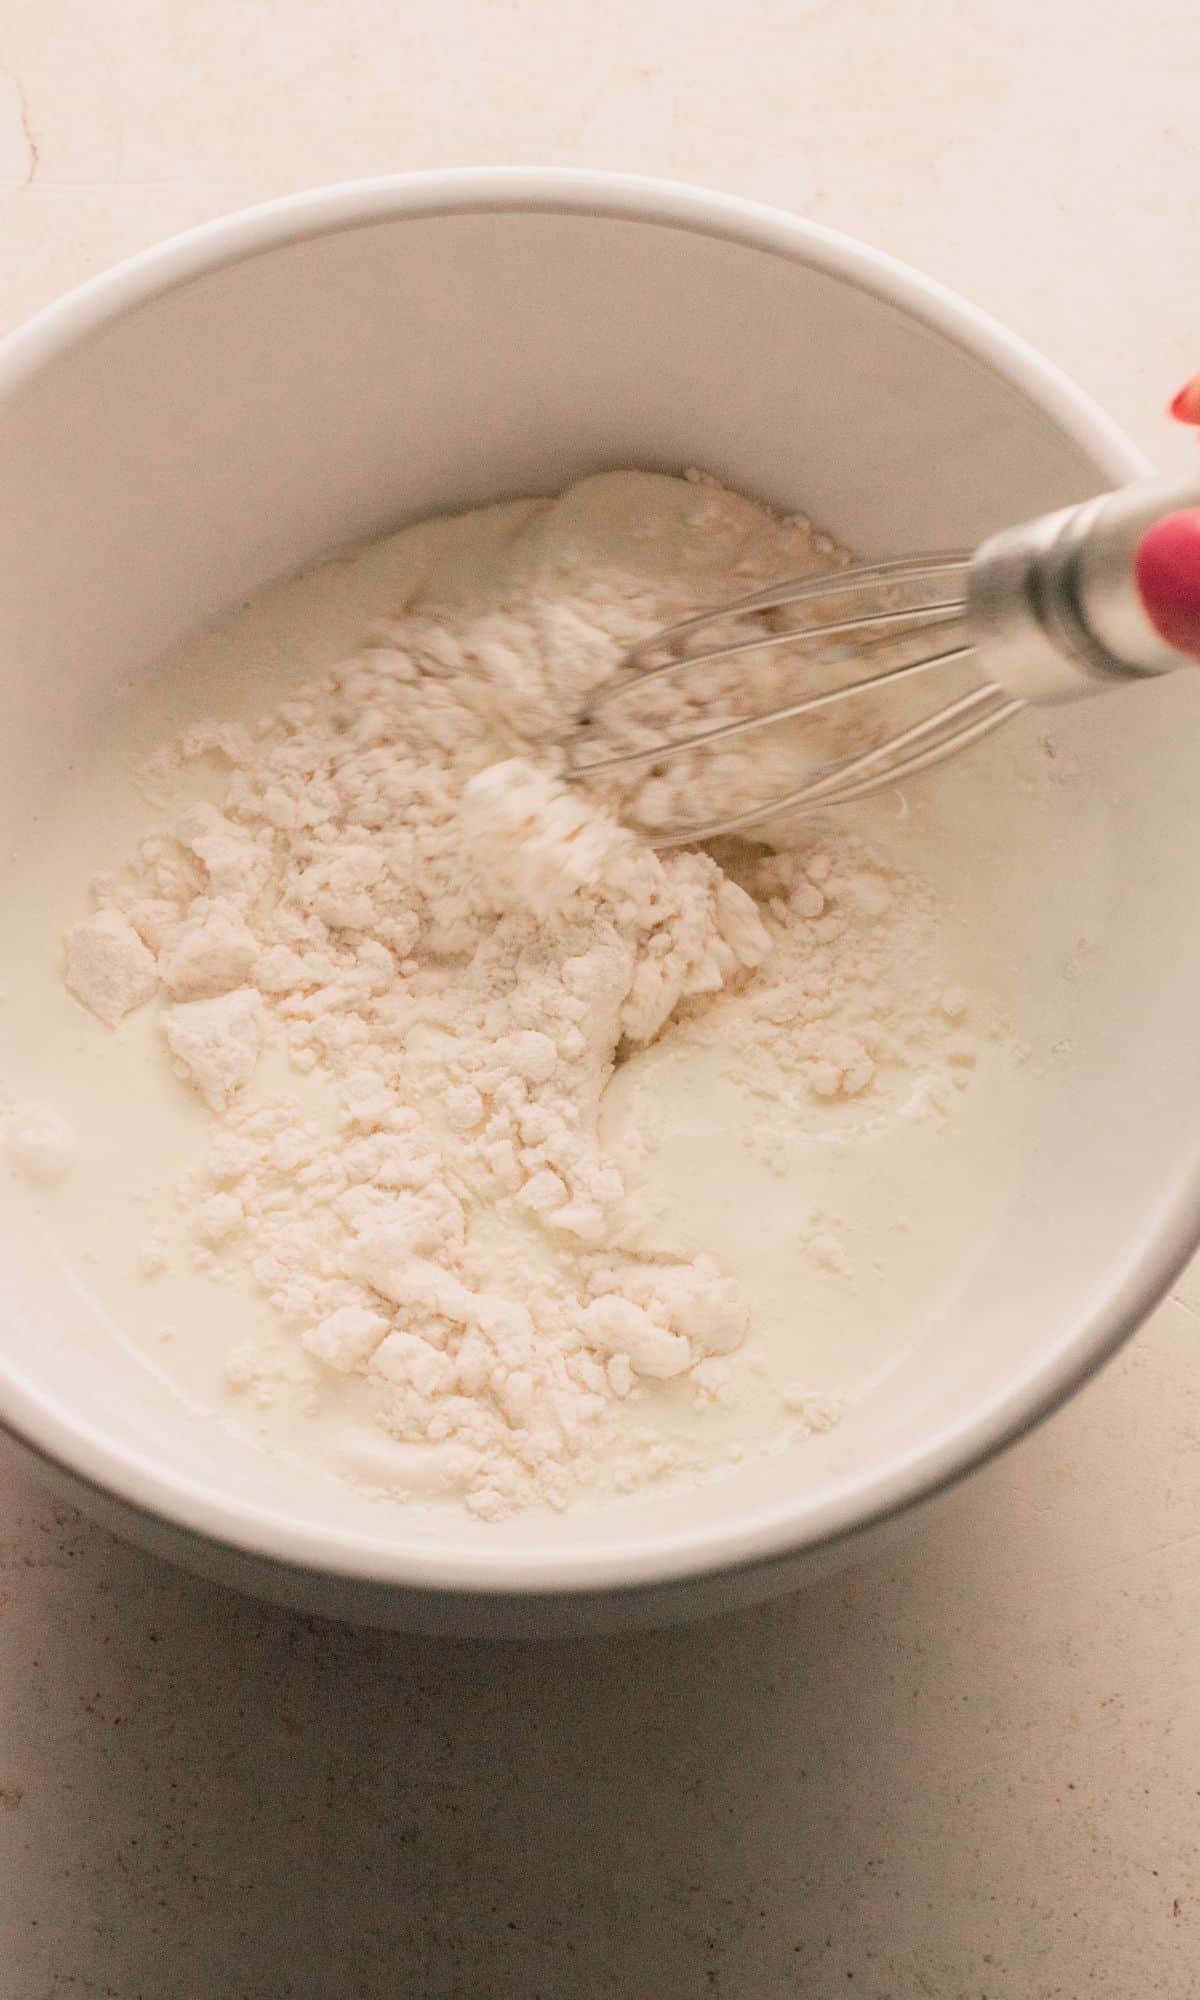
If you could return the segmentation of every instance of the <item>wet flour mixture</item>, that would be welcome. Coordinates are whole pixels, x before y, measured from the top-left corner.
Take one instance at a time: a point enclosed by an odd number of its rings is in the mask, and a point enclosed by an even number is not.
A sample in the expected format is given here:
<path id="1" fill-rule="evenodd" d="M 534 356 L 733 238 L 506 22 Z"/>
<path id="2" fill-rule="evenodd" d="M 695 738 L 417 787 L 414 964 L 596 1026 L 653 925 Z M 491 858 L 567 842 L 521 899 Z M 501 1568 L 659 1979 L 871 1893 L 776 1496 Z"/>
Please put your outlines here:
<path id="1" fill-rule="evenodd" d="M 981 1055 L 973 1002 L 943 950 L 937 903 L 909 868 L 848 814 L 796 828 L 788 844 L 656 852 L 604 799 L 561 782 L 562 741 L 585 693 L 607 680 L 625 647 L 687 611 L 843 561 L 828 539 L 704 481 L 628 473 L 585 480 L 555 501 L 519 502 L 416 528 L 302 580 L 290 617 L 247 627 L 203 692 L 233 697 L 148 748 L 139 724 L 140 832 L 99 879 L 62 892 L 62 974 L 94 1066 L 117 1063 L 146 1129 L 190 1107 L 169 1186 L 147 1182 L 142 1226 L 124 1242 L 123 1316 L 157 1327 L 173 1288 L 238 1299 L 179 1344 L 219 1349 L 228 1403 L 256 1413 L 266 1440 L 316 1452 L 342 1475 L 394 1495 L 457 1496 L 483 1517 L 701 1472 L 837 1421 L 840 1395 L 803 1315 L 804 1284 L 849 1289 L 874 1222 L 856 1225 L 844 1160 L 886 1138 L 927 1150 L 971 1085 Z M 8 1095 L 8 1157 L 25 1175 L 75 1178 L 68 1130 L 85 1113 L 68 1088 L 47 1105 Z M 309 673 L 286 642 L 326 577 L 328 592 L 375 615 L 351 658 Z M 746 1250 L 714 1211 L 713 1188 L 788 1219 L 786 1257 Z M 828 1143 L 833 1199 L 813 1199 L 813 1159 L 793 1174 L 797 1134 Z M 664 815 L 688 770 L 642 781 L 641 817 Z M 146 1137 L 147 1170 L 165 1158 Z"/>

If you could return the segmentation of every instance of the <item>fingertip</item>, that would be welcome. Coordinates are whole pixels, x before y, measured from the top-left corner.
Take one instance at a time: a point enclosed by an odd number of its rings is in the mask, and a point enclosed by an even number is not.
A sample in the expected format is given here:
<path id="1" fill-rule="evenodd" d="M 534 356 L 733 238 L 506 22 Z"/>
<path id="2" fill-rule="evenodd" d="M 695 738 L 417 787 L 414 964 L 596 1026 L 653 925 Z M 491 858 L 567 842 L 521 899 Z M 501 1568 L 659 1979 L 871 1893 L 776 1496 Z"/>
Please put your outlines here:
<path id="1" fill-rule="evenodd" d="M 1179 511 L 1156 522 L 1143 536 L 1135 556 L 1136 583 L 1144 609 L 1159 635 L 1178 651 L 1200 660 L 1200 508 Z"/>
<path id="2" fill-rule="evenodd" d="M 1168 412 L 1176 420 L 1182 423 L 1195 426 L 1200 425 L 1200 373 L 1185 383 L 1169 404 Z"/>

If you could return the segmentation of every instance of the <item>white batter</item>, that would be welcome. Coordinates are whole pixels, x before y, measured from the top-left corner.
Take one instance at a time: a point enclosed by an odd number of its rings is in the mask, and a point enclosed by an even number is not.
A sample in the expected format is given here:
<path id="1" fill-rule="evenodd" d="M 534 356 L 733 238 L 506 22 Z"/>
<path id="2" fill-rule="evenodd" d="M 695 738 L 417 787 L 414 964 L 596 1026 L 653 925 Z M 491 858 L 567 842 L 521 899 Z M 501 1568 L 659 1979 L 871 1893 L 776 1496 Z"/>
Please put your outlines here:
<path id="1" fill-rule="evenodd" d="M 989 802 L 1013 777 L 999 757 L 975 763 L 972 818 L 955 783 L 927 787 L 914 813 L 895 795 L 803 828 L 787 856 L 724 857 L 738 884 L 687 854 L 661 862 L 544 777 L 575 692 L 604 677 L 624 645 L 687 609 L 835 562 L 831 544 L 704 484 L 620 474 L 586 482 L 556 503 L 523 502 L 413 529 L 268 592 L 115 708 L 10 868 L 4 891 L 9 949 L 0 1043 L 11 1174 L 3 1198 L 38 1205 L 61 1253 L 125 1338 L 232 1426 L 392 1495 L 457 1495 L 485 1515 L 704 1471 L 835 1421 L 841 1400 L 887 1372 L 1016 1166 L 1026 1080 L 983 930 L 962 923 Z M 577 1019 L 545 1016 L 561 1043 L 552 1073 L 529 1007 L 548 951 L 551 1000 L 562 993 L 563 927 L 587 939 L 609 925 L 617 1025 L 588 1040 L 608 1002 L 576 966 Z M 393 852 L 409 806 L 363 812 L 362 772 L 391 769 L 413 746 L 452 775 L 425 815 L 407 901 Z M 280 722 L 276 712 L 383 620 L 359 665 Z M 472 908 L 452 909 L 465 812 L 483 880 Z M 256 831 L 271 879 L 213 846 L 213 827 Z M 480 945 L 499 956 L 471 1018 L 457 1010 Z M 352 767 L 359 793 L 298 817 L 294 807 Z M 386 1095 L 345 1123 L 364 1055 Z M 287 976 L 281 953 L 333 952 L 322 976 Z M 375 950 L 378 972 L 369 998 L 336 986 Z M 471 772 L 516 750 L 522 762 L 480 785 Z M 351 1186 L 329 1177 L 358 1144 Z"/>

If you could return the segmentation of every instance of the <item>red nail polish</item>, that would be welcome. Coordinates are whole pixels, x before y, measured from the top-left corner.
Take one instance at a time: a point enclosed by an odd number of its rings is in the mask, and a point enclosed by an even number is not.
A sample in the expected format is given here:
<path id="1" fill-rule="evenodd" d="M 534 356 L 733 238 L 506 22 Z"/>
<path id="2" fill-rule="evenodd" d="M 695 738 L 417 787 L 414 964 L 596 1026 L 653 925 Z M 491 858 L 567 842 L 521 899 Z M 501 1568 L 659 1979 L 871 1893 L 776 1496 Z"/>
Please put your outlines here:
<path id="1" fill-rule="evenodd" d="M 1172 417 L 1185 424 L 1200 425 L 1200 374 L 1191 378 L 1180 390 L 1169 405 L 1169 412 Z"/>

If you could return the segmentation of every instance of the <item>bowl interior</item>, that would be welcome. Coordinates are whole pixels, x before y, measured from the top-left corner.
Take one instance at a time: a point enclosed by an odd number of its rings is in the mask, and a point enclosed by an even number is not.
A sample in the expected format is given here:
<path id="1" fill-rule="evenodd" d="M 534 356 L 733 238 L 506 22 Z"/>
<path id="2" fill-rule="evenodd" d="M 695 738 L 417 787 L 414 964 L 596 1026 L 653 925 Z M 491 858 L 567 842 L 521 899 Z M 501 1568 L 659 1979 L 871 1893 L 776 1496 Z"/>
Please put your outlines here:
<path id="1" fill-rule="evenodd" d="M 704 468 L 782 508 L 802 508 L 865 555 L 968 544 L 1001 525 L 1114 483 L 1129 466 L 1080 420 L 1075 432 L 963 343 L 837 270 L 690 228 L 620 216 L 488 210 L 395 216 L 253 252 L 144 301 L 45 359 L 10 395 L 0 419 L 4 591 L 0 591 L 1 785 L 6 829 L 23 825 L 104 702 L 200 624 L 319 555 L 434 511 L 559 487 L 580 473 L 625 464 Z M 1200 1059 L 1189 996 L 1200 969 L 1200 836 L 1192 806 L 1199 769 L 1194 691 L 1174 684 L 1094 704 L 1054 723 L 1058 754 L 1077 766 L 1078 806 L 1066 830 L 1014 776 L 1011 825 L 976 822 L 969 768 L 946 780 L 962 812 L 951 868 L 975 873 L 994 915 L 983 953 L 999 983 L 1019 969 L 1018 1025 L 1044 1074 L 1014 1172 L 949 1285 L 931 1271 L 929 1316 L 886 1380 L 834 1433 L 694 1493 L 484 1529 L 468 1521 L 413 1539 L 350 1491 L 320 1498 L 296 1466 L 258 1459 L 157 1381 L 18 1215 L 0 1204 L 0 1407 L 19 1429 L 107 1483 L 234 1538 L 381 1575 L 457 1574 L 511 1581 L 527 1564 L 562 1582 L 743 1553 L 771 1520 L 776 1542 L 807 1537 L 877 1506 L 889 1481 L 949 1467 L 964 1441 L 1045 1404 L 1164 1282 L 1189 1247 L 1195 1196 Z"/>

